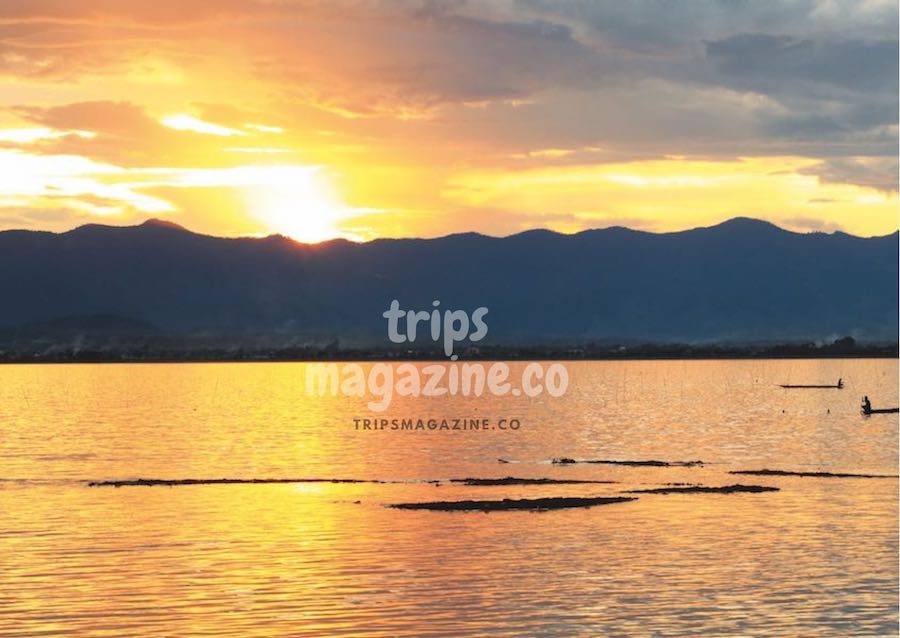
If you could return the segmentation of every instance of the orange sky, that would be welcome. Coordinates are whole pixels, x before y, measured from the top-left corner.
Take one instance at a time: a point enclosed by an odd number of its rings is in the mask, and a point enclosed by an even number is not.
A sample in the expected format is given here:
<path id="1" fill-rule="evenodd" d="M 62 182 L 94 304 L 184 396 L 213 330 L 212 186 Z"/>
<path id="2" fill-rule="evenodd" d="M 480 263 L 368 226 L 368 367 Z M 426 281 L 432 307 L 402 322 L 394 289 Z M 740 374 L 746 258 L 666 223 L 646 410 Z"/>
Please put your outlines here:
<path id="1" fill-rule="evenodd" d="M 735 216 L 760 217 L 795 230 L 841 230 L 867 236 L 897 230 L 897 8 L 894 2 L 687 3 L 664 15 L 647 2 L 422 2 L 249 0 L 139 1 L 0 0 L 0 227 L 63 230 L 88 222 L 131 224 L 155 216 L 219 236 L 281 233 L 309 242 L 333 237 L 430 236 L 474 230 L 500 236 L 540 226 L 566 232 L 614 224 L 659 231 L 707 225 Z"/>

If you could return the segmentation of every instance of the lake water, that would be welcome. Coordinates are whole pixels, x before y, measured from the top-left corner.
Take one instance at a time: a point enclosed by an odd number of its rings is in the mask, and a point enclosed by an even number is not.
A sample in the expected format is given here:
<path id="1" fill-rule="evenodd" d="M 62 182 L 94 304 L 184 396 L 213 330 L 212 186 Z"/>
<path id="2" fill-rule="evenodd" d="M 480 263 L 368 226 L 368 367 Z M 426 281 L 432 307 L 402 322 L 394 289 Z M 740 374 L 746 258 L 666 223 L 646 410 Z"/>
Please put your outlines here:
<path id="1" fill-rule="evenodd" d="M 352 418 L 371 416 L 362 398 L 306 397 L 304 363 L 0 366 L 0 636 L 673 636 L 896 636 L 898 628 L 898 481 L 894 478 L 827 478 L 730 475 L 729 470 L 765 468 L 897 475 L 898 415 L 860 416 L 859 399 L 867 393 L 876 407 L 898 405 L 898 374 L 895 360 L 567 362 L 571 382 L 566 397 L 396 398 L 386 417 L 519 418 L 519 431 L 457 432 L 356 431 Z M 680 482 L 724 485 L 736 483 L 778 486 L 781 491 L 756 494 L 641 494 L 635 501 L 591 508 L 538 512 L 452 513 L 388 509 L 385 504 L 418 501 L 604 495 Z M 87 487 L 88 480 L 141 478 L 334 477 L 407 481 L 402 483 L 219 485 L 164 487 Z M 423 480 L 508 476 L 611 480 L 614 484 L 471 487 Z M 705 461 L 701 467 L 636 467 L 586 464 L 552 465 L 547 460 L 561 456 L 583 459 Z M 844 390 L 782 390 L 778 383 L 833 383 L 842 376 Z"/>

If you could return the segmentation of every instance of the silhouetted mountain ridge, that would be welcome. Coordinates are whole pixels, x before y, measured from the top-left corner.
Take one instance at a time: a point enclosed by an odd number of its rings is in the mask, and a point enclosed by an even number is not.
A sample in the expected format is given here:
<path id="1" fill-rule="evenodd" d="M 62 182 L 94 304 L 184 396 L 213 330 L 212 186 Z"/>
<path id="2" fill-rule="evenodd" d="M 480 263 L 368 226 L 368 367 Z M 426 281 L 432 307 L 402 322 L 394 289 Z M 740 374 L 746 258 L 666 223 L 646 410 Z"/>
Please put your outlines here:
<path id="1" fill-rule="evenodd" d="M 276 235 L 262 238 L 219 238 L 198 234 L 166 221 L 152 220 L 131 228 L 90 224 L 65 233 L 0 231 L 0 327 L 46 322 L 59 317 L 116 315 L 152 325 L 162 330 L 269 334 L 317 341 L 337 337 L 346 343 L 386 343 L 384 312 L 394 298 L 406 309 L 428 310 L 437 298 L 443 310 L 488 307 L 489 341 L 502 342 L 617 340 L 644 341 L 728 341 L 822 339 L 848 334 L 864 339 L 895 339 L 897 327 L 898 234 L 864 239 L 842 233 L 794 233 L 760 220 L 737 218 L 712 227 L 660 234 L 615 227 L 566 235 L 544 230 L 527 231 L 501 239 L 469 232 L 435 239 L 381 239 L 359 244 L 341 240 L 309 245 Z"/>

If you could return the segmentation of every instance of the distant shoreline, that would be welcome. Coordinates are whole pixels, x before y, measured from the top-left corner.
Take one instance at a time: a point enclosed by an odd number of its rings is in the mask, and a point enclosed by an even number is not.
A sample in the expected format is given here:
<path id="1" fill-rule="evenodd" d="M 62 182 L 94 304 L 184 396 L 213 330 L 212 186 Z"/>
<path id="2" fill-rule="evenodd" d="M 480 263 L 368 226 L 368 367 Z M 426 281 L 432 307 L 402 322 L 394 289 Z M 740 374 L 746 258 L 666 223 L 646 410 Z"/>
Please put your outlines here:
<path id="1" fill-rule="evenodd" d="M 568 347 L 556 346 L 490 346 L 462 351 L 458 362 L 475 361 L 554 361 L 730 360 L 799 359 L 898 359 L 898 344 L 861 344 L 845 339 L 828 345 L 802 344 L 757 345 L 753 346 L 665 344 L 628 346 L 602 346 L 592 345 Z M 401 350 L 385 348 L 247 348 L 155 349 L 151 348 L 119 349 L 83 349 L 50 352 L 16 351 L 0 351 L 0 364 L 47 363 L 152 363 L 209 362 L 345 362 L 388 361 L 405 362 L 450 361 L 439 349 Z"/>

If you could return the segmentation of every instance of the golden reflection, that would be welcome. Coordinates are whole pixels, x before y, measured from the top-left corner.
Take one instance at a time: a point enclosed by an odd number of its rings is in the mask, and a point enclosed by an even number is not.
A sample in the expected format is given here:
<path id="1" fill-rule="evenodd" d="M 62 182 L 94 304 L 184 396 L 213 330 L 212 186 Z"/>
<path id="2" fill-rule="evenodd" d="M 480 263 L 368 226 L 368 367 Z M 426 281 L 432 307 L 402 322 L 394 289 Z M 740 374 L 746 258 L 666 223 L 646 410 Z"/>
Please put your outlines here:
<path id="1" fill-rule="evenodd" d="M 894 361 L 569 362 L 573 386 L 565 401 L 397 398 L 387 416 L 521 416 L 521 432 L 418 433 L 355 431 L 352 418 L 365 415 L 365 399 L 305 396 L 305 364 L 239 364 L 11 366 L 0 367 L 0 412 L 6 435 L 0 441 L 0 554 L 3 558 L 0 636 L 57 631 L 157 635 L 421 635 L 422 627 L 449 635 L 476 634 L 488 626 L 497 634 L 694 632 L 701 628 L 717 635 L 801 635 L 853 625 L 860 634 L 886 635 L 897 622 L 897 480 L 730 476 L 728 470 L 753 468 L 824 469 L 896 474 L 897 418 L 862 419 L 854 397 L 861 387 L 887 401 L 897 401 L 897 370 Z M 633 502 L 576 510 L 484 514 L 399 511 L 384 505 L 415 501 L 609 495 L 671 483 L 725 485 L 738 482 L 777 486 L 779 493 L 723 495 L 640 494 Z M 250 478 L 289 477 L 381 479 L 400 482 L 88 488 L 85 480 L 132 477 Z M 468 487 L 447 478 L 511 476 L 614 480 L 611 484 Z M 546 460 L 563 455 L 579 458 L 705 460 L 702 467 L 558 466 Z M 783 392 L 776 382 L 843 377 L 846 389 L 813 400 Z"/>

